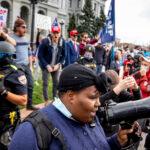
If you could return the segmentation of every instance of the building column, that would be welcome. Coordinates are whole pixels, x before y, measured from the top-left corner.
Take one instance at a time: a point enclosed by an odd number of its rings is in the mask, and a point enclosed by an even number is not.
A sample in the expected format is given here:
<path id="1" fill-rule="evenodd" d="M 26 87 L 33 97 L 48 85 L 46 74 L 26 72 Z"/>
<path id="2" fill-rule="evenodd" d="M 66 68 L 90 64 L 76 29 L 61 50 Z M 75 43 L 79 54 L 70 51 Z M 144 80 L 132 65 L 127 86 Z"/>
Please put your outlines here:
<path id="1" fill-rule="evenodd" d="M 17 16 L 20 16 L 20 10 L 21 4 L 17 1 L 13 1 L 12 10 L 12 20 L 11 18 L 12 22 L 12 24 L 11 22 L 13 28 L 14 24 L 14 23 L 17 18 Z"/>

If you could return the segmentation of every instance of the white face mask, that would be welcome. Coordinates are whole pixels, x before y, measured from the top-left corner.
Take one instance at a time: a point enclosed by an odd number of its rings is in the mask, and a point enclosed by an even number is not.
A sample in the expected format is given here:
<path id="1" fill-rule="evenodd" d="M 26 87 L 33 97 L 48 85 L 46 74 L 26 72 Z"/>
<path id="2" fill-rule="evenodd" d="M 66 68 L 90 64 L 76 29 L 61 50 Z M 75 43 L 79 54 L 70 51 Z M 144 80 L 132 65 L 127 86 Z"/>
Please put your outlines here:
<path id="1" fill-rule="evenodd" d="M 93 58 L 93 54 L 90 52 L 85 52 L 84 57 L 88 59 L 89 59 Z"/>

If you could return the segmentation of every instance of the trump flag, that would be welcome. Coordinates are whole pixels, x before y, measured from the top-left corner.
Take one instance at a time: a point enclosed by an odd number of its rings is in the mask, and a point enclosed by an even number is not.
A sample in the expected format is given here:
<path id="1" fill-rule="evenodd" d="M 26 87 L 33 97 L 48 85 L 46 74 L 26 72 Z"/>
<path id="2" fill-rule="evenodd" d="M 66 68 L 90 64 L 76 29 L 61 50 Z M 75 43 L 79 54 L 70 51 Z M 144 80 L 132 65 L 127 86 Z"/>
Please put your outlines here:
<path id="1" fill-rule="evenodd" d="M 99 34 L 101 39 L 101 43 L 103 44 L 105 43 L 109 43 L 115 41 L 115 0 L 111 0 L 110 6 L 106 20 L 104 27 L 102 28 Z"/>

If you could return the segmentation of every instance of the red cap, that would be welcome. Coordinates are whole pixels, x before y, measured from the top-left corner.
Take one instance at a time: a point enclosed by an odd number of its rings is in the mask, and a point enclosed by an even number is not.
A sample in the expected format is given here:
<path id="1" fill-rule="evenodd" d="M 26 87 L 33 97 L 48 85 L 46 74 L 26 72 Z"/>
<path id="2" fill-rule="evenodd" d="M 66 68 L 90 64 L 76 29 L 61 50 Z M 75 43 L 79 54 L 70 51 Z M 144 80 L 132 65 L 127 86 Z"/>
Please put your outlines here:
<path id="1" fill-rule="evenodd" d="M 51 31 L 52 33 L 56 32 L 60 33 L 61 31 L 60 26 L 52 26 Z"/>
<path id="2" fill-rule="evenodd" d="M 70 36 L 73 36 L 78 35 L 78 31 L 75 29 L 71 31 L 70 32 Z"/>
<path id="3" fill-rule="evenodd" d="M 125 66 L 131 64 L 127 59 L 124 63 Z"/>

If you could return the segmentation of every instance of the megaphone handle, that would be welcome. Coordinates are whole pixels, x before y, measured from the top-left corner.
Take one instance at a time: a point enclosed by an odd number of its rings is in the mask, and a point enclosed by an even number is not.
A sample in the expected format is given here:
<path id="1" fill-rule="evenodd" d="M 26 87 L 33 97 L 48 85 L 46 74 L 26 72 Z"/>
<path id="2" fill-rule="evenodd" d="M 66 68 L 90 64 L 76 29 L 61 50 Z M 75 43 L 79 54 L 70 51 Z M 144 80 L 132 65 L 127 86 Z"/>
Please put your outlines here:
<path id="1" fill-rule="evenodd" d="M 128 140 L 127 144 L 122 148 L 125 149 L 129 147 L 132 147 L 135 143 L 139 142 L 142 138 L 141 135 L 136 134 L 138 131 L 138 127 L 136 127 L 134 128 L 132 133 L 128 134 Z M 132 128 L 132 124 L 134 123 L 129 122 L 131 123 L 127 122 L 122 123 L 119 125 L 121 125 L 121 129 L 124 129 L 122 130 L 127 129 L 131 129 Z"/>

